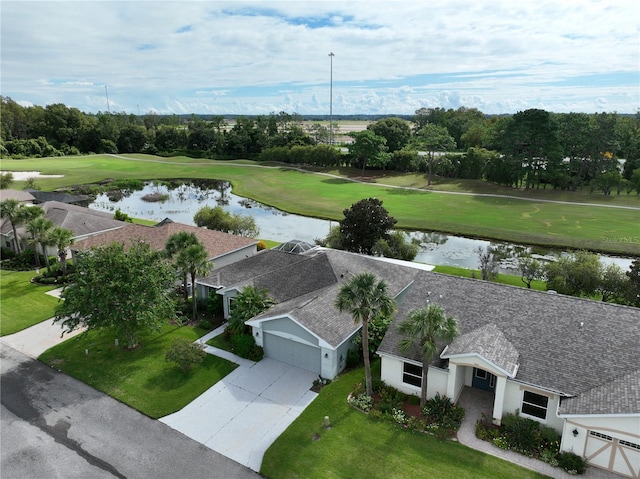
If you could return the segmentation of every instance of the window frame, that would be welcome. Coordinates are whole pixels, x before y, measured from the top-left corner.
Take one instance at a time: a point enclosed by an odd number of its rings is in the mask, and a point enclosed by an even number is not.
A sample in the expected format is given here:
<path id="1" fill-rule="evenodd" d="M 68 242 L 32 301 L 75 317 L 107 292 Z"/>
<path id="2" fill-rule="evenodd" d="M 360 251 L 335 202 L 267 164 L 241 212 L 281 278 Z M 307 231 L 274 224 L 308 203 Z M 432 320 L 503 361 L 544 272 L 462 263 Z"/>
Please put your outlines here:
<path id="1" fill-rule="evenodd" d="M 523 392 L 520 411 L 522 415 L 530 418 L 537 421 L 546 422 L 547 420 L 549 409 L 549 404 L 552 397 L 540 393 L 528 390 L 523 390 Z M 531 395 L 536 396 L 545 400 L 545 404 L 544 406 L 530 400 L 525 399 L 527 395 Z M 533 414 L 532 408 L 534 411 L 536 410 L 545 411 L 543 416 Z M 525 410 L 526 406 L 530 413 Z"/>
<path id="2" fill-rule="evenodd" d="M 403 362 L 402 379 L 403 384 L 406 384 L 415 387 L 422 388 L 422 367 L 408 362 Z M 407 367 L 411 368 L 415 368 L 415 372 L 407 371 Z M 407 378 L 411 378 L 415 382 L 410 382 L 405 380 Z M 419 371 L 419 374 L 416 372 Z"/>

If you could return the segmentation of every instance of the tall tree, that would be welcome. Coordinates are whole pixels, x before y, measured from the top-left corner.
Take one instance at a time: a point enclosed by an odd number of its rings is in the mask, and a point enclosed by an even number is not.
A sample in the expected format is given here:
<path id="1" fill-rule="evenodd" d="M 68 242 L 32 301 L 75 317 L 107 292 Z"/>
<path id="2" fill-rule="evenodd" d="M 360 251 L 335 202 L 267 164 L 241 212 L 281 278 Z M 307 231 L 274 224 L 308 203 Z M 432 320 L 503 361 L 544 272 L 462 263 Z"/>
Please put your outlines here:
<path id="1" fill-rule="evenodd" d="M 352 161 L 353 167 L 361 166 L 363 177 L 367 164 L 376 168 L 384 168 L 386 160 L 385 154 L 387 150 L 385 138 L 377 135 L 371 130 L 362 131 L 348 134 L 355 140 L 348 146 Z"/>
<path id="2" fill-rule="evenodd" d="M 49 239 L 51 244 L 56 247 L 59 261 L 64 276 L 67 274 L 67 249 L 74 244 L 74 233 L 70 230 L 60 227 L 54 227 L 49 233 Z"/>
<path id="3" fill-rule="evenodd" d="M 627 287 L 625 295 L 628 303 L 636 307 L 640 307 L 640 259 L 637 259 L 632 262 L 629 270 L 625 273 L 628 279 Z"/>
<path id="4" fill-rule="evenodd" d="M 422 374 L 420 404 L 422 408 L 426 403 L 427 397 L 427 386 L 429 363 L 438 350 L 442 342 L 449 342 L 459 335 L 456 318 L 446 316 L 443 308 L 438 305 L 432 304 L 427 307 L 410 311 L 404 321 L 399 324 L 398 331 L 407 337 L 400 340 L 399 346 L 402 351 L 408 352 L 417 345 L 422 358 Z"/>
<path id="5" fill-rule="evenodd" d="M 53 222 L 41 216 L 31 220 L 27 223 L 25 228 L 27 233 L 28 233 L 34 246 L 36 265 L 38 268 L 40 267 L 37 249 L 37 245 L 39 245 L 45 258 L 45 262 L 48 272 L 51 272 L 49 259 L 46 248 L 51 245 L 50 232 L 54 226 Z"/>
<path id="6" fill-rule="evenodd" d="M 167 239 L 165 246 L 165 251 L 168 257 L 176 260 L 180 252 L 192 245 L 199 244 L 198 240 L 194 233 L 189 233 L 185 231 L 181 231 L 173 234 Z M 175 261 L 176 266 L 178 269 L 183 281 L 183 295 L 185 303 L 188 301 L 188 276 L 189 272 L 186 265 L 182 265 Z"/>
<path id="7" fill-rule="evenodd" d="M 408 144 L 411 137 L 411 130 L 408 122 L 398 117 L 390 117 L 379 120 L 376 122 L 367 126 L 367 129 L 373 131 L 377 136 L 385 138 L 388 151 L 391 153 L 401 149 Z"/>
<path id="8" fill-rule="evenodd" d="M 12 229 L 16 252 L 20 254 L 20 244 L 17 233 L 18 220 L 20 216 L 19 211 L 23 206 L 19 201 L 15 199 L 10 198 L 0 202 L 0 217 L 8 219 L 11 225 Z"/>
<path id="9" fill-rule="evenodd" d="M 188 272 L 191 278 L 192 290 L 192 317 L 193 321 L 197 321 L 197 297 L 195 281 L 197 276 L 202 276 L 207 274 L 214 265 L 208 261 L 208 256 L 206 250 L 202 244 L 198 242 L 197 243 L 188 245 L 186 248 L 178 252 L 176 262 L 180 268 Z"/>
<path id="10" fill-rule="evenodd" d="M 171 297 L 171 288 L 176 277 L 174 269 L 161 252 L 152 251 L 147 243 L 134 242 L 127 252 L 121 243 L 114 243 L 84 252 L 76 258 L 76 275 L 74 284 L 66 287 L 61 296 L 63 300 L 56 310 L 54 322 L 59 323 L 69 332 L 83 327 L 89 330 L 113 330 L 125 343 L 128 349 L 132 349 L 138 346 L 140 332 L 144 330 L 159 330 L 175 313 L 175 304 Z"/>
<path id="11" fill-rule="evenodd" d="M 556 261 L 548 263 L 545 268 L 548 289 L 554 290 L 562 294 L 577 296 L 590 296 L 596 293 L 601 284 L 602 276 L 602 264 L 596 254 L 586 251 L 578 251 L 570 256 L 560 258 Z"/>
<path id="12" fill-rule="evenodd" d="M 374 247 L 378 240 L 388 238 L 388 232 L 396 223 L 396 219 L 390 216 L 387 210 L 382 206 L 383 202 L 376 198 L 362 199 L 343 211 L 344 219 L 340 221 L 341 244 L 348 251 L 371 255 Z"/>
<path id="13" fill-rule="evenodd" d="M 379 316 L 390 317 L 396 310 L 395 300 L 389 296 L 387 284 L 382 280 L 378 280 L 374 274 L 367 272 L 363 272 L 354 276 L 340 287 L 334 305 L 342 312 L 347 312 L 353 317 L 355 324 L 362 323 L 362 336 L 363 356 L 365 367 L 365 383 L 367 395 L 372 396 L 372 381 L 369 351 L 369 334 L 368 329 L 369 321 Z"/>
<path id="14" fill-rule="evenodd" d="M 417 148 L 426 152 L 428 168 L 428 185 L 431 185 L 433 164 L 435 160 L 435 152 L 451 151 L 456 148 L 456 144 L 454 140 L 450 135 L 446 127 L 428 123 L 417 132 L 414 141 Z"/>

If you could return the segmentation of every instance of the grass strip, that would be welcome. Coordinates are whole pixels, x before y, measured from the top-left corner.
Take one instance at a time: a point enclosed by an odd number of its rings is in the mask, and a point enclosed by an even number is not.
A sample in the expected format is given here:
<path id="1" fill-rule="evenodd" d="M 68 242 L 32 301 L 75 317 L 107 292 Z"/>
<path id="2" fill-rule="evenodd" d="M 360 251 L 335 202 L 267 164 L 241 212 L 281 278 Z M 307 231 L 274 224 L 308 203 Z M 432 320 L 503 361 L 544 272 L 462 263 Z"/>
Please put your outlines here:
<path id="1" fill-rule="evenodd" d="M 174 364 L 165 361 L 165 355 L 174 338 L 182 337 L 192 341 L 204 335 L 207 331 L 197 328 L 184 326 L 180 327 L 166 325 L 160 332 L 146 334 L 141 337 L 141 346 L 136 350 L 128 351 L 114 344 L 115 335 L 105 331 L 94 331 L 74 337 L 48 350 L 39 357 L 41 361 L 95 388 L 153 418 L 160 418 L 181 409 L 232 371 L 237 365 L 218 357 L 207 355 L 203 363 L 195 366 L 189 371 L 185 373 Z"/>
<path id="2" fill-rule="evenodd" d="M 0 336 L 12 334 L 48 319 L 54 316 L 55 308 L 58 303 L 58 299 L 44 293 L 58 287 L 57 285 L 47 286 L 35 284 L 29 281 L 36 275 L 36 271 L 16 271 L 0 270 Z"/>
<path id="3" fill-rule="evenodd" d="M 436 272 L 461 277 L 481 279 L 482 276 L 480 270 L 476 270 L 459 267 L 443 265 L 436 265 L 433 271 Z M 493 282 L 520 287 L 526 287 L 520 276 L 499 273 Z M 546 291 L 547 289 L 545 281 L 535 280 L 531 284 L 531 289 L 542 291 Z"/>

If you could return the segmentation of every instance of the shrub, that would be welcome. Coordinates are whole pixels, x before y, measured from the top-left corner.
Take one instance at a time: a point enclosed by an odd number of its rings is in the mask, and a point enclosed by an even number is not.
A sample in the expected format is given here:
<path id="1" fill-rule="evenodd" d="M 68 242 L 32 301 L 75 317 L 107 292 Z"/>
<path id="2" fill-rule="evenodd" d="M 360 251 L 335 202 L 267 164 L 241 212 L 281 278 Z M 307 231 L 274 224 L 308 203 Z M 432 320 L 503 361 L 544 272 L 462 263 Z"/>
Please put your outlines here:
<path id="1" fill-rule="evenodd" d="M 539 423 L 531 419 L 512 414 L 507 414 L 503 417 L 502 424 L 502 430 L 504 438 L 510 445 L 513 450 L 529 455 L 539 450 L 541 444 L 540 427 Z"/>
<path id="2" fill-rule="evenodd" d="M 198 323 L 198 327 L 201 329 L 209 330 L 212 329 L 212 323 L 206 320 L 203 320 Z"/>
<path id="3" fill-rule="evenodd" d="M 392 414 L 393 420 L 397 423 L 401 425 L 403 425 L 407 424 L 408 419 L 405 413 L 402 409 L 394 408 L 392 410 Z"/>
<path id="4" fill-rule="evenodd" d="M 558 452 L 557 450 L 549 449 L 543 449 L 541 453 L 541 457 L 540 457 L 542 461 L 547 463 L 554 467 L 558 467 L 559 463 L 557 458 Z"/>
<path id="5" fill-rule="evenodd" d="M 373 401 L 372 397 L 365 394 L 366 393 L 362 393 L 357 395 L 351 395 L 348 400 L 349 403 L 355 407 L 365 412 L 370 412 L 373 405 Z"/>
<path id="6" fill-rule="evenodd" d="M 264 354 L 263 348 L 257 345 L 252 335 L 243 334 L 231 335 L 231 342 L 232 350 L 237 356 L 254 361 L 259 361 L 263 358 Z"/>
<path id="7" fill-rule="evenodd" d="M 223 299 L 221 295 L 219 295 L 214 291 L 209 293 L 206 299 L 206 311 L 214 315 L 218 314 L 223 315 Z"/>
<path id="8" fill-rule="evenodd" d="M 1 247 L 0 250 L 0 259 L 13 259 L 16 255 L 14 251 L 6 247 Z"/>
<path id="9" fill-rule="evenodd" d="M 581 457 L 573 453 L 569 452 L 561 452 L 557 457 L 558 465 L 566 471 L 571 474 L 584 474 L 586 471 L 586 461 Z"/>
<path id="10" fill-rule="evenodd" d="M 262 240 L 258 242 L 256 246 L 257 247 L 257 251 L 261 251 L 267 249 L 267 244 Z"/>
<path id="11" fill-rule="evenodd" d="M 203 362 L 206 355 L 203 344 L 191 342 L 184 338 L 177 338 L 174 339 L 170 348 L 165 355 L 165 360 L 169 362 L 174 362 L 185 372 L 189 370 L 193 364 L 198 364 Z"/>
<path id="12" fill-rule="evenodd" d="M 440 428 L 457 430 L 460 426 L 465 414 L 464 409 L 456 405 L 446 396 L 440 396 L 438 392 L 435 397 L 429 399 L 422 410 L 423 414 L 433 423 L 437 424 Z"/>

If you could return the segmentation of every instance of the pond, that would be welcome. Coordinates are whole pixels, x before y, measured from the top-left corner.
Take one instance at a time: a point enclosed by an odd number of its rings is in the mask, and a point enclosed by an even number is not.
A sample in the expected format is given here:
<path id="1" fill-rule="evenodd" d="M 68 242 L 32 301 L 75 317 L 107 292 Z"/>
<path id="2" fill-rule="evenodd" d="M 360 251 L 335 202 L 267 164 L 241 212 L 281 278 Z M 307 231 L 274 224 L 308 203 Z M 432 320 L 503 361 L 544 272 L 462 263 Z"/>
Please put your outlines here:
<path id="1" fill-rule="evenodd" d="M 167 183 L 148 182 L 142 190 L 120 190 L 116 192 L 99 194 L 89 208 L 116 213 L 117 208 L 132 217 L 158 221 L 168 218 L 176 222 L 194 225 L 193 217 L 200 208 L 220 206 L 231 213 L 252 216 L 259 228 L 259 237 L 279 242 L 283 242 L 293 239 L 303 240 L 313 244 L 315 239 L 326 237 L 331 226 L 338 222 L 291 214 L 233 194 L 229 183 L 225 181 L 199 180 L 188 183 L 175 182 Z M 501 270 L 513 273 L 516 257 L 525 252 L 541 259 L 553 259 L 567 253 L 562 251 L 500 242 L 476 239 L 433 232 L 406 232 L 410 237 L 418 240 L 421 246 L 415 261 L 436 265 L 449 265 L 477 269 L 479 264 L 477 251 L 479 247 L 485 248 L 489 245 L 500 250 L 507 257 L 501 264 Z M 601 260 L 604 264 L 617 263 L 624 271 L 628 270 L 633 258 L 614 257 L 602 255 Z M 142 198 L 148 195 L 163 197 L 163 201 L 149 202 Z"/>

